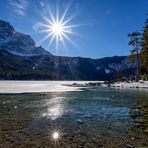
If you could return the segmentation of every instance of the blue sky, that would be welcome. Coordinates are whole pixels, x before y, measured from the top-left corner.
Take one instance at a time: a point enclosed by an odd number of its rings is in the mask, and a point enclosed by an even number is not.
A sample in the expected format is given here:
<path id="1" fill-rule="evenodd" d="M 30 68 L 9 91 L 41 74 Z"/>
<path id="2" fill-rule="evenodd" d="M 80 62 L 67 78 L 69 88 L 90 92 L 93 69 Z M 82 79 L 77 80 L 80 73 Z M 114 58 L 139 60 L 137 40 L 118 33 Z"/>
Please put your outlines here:
<path id="1" fill-rule="evenodd" d="M 148 0 L 72 0 L 11 0 L 0 0 L 0 19 L 10 22 L 14 27 L 18 31 L 31 35 L 37 44 L 43 46 L 47 50 L 54 54 L 58 55 L 71 56 L 79 56 L 97 58 L 109 56 L 120 55 L 128 55 L 131 47 L 128 46 L 128 39 L 127 34 L 132 31 L 139 30 L 141 31 L 144 24 L 144 19 L 146 18 L 146 14 L 148 10 Z M 69 21 L 67 25 L 78 25 L 77 27 L 71 28 L 74 34 L 66 34 L 69 38 L 74 44 L 70 43 L 65 37 L 64 41 L 66 46 L 63 46 L 60 42 L 58 47 L 55 47 L 54 41 L 50 46 L 48 45 L 50 41 L 51 37 L 44 41 L 40 42 L 48 33 L 40 33 L 40 31 L 45 28 L 38 27 L 40 23 L 47 24 L 47 21 L 42 17 L 45 16 L 50 20 L 49 9 L 52 13 L 54 17 L 57 9 L 57 4 L 59 9 L 59 14 L 61 17 L 68 5 L 70 6 L 66 15 L 65 20 L 72 16 L 74 16 L 72 20 Z"/>

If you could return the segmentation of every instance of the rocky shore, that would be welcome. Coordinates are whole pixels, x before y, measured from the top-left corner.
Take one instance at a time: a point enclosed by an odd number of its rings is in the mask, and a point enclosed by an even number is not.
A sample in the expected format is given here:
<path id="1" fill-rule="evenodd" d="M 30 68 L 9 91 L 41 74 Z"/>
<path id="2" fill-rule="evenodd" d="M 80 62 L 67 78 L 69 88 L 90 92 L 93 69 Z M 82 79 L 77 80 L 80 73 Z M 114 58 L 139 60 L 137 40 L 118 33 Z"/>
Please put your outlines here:
<path id="1" fill-rule="evenodd" d="M 139 80 L 138 82 L 131 81 L 125 82 L 114 82 L 104 81 L 98 82 L 100 81 L 96 82 L 98 81 L 95 82 L 81 83 L 65 84 L 64 84 L 65 86 L 80 87 L 101 87 L 99 86 L 106 87 L 111 87 L 126 88 L 148 88 L 148 81 Z"/>
<path id="2" fill-rule="evenodd" d="M 126 82 L 116 82 L 112 84 L 110 84 L 111 87 L 115 87 L 126 88 L 148 88 L 148 81 L 139 80 L 141 81 L 137 82 L 130 82 L 132 81 Z"/>

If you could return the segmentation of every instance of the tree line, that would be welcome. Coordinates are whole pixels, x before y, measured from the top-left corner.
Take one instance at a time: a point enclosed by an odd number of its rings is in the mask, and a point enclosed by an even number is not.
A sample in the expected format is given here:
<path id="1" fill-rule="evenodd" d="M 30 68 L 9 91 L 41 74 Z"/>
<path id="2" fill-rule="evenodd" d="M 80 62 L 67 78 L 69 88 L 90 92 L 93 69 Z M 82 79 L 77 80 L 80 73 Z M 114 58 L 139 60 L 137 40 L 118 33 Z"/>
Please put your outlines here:
<path id="1" fill-rule="evenodd" d="M 132 46 L 131 53 L 129 56 L 129 60 L 130 62 L 134 62 L 135 63 L 136 61 L 137 68 L 136 75 L 136 79 L 140 80 L 138 79 L 141 77 L 145 79 L 148 79 L 148 18 L 147 18 L 146 18 L 144 26 L 142 31 L 135 31 L 131 33 L 128 34 L 128 36 L 130 39 L 128 44 Z M 148 17 L 148 13 L 147 16 Z"/>

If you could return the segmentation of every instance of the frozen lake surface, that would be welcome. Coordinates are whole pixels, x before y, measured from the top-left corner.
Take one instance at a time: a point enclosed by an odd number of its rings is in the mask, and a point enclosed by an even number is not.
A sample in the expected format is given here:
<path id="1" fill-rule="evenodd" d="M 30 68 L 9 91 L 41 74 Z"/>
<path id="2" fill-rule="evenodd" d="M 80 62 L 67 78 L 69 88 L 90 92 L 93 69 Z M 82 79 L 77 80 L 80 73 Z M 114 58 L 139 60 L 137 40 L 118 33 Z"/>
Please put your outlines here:
<path id="1" fill-rule="evenodd" d="M 90 82 L 88 81 L 0 81 L 0 93 L 23 93 L 40 92 L 56 92 L 73 91 L 80 91 L 80 89 L 75 87 L 70 87 L 62 85 L 65 84 L 70 84 L 77 83 L 82 84 Z M 92 80 L 91 82 L 93 82 Z"/>

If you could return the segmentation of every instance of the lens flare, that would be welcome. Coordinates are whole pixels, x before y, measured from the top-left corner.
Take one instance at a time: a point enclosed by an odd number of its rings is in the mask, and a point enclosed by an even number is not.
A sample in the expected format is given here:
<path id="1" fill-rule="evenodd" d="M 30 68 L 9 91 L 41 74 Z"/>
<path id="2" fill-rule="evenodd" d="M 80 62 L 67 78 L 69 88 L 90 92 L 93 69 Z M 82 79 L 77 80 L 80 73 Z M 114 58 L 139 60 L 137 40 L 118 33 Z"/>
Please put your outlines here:
<path id="1" fill-rule="evenodd" d="M 53 27 L 52 25 L 51 29 L 53 33 L 54 34 L 60 36 L 64 31 L 63 26 L 64 25 L 60 24 L 56 23 L 58 24 L 53 24 Z"/>
<path id="2" fill-rule="evenodd" d="M 42 16 L 46 22 L 47 23 L 40 23 L 40 27 L 42 27 L 39 32 L 46 33 L 48 34 L 38 43 L 40 43 L 48 39 L 49 39 L 48 47 L 54 42 L 56 43 L 56 47 L 59 47 L 59 43 L 62 43 L 65 48 L 65 41 L 67 41 L 71 43 L 74 46 L 78 48 L 78 46 L 70 39 L 70 35 L 79 35 L 79 34 L 74 32 L 73 29 L 73 28 L 78 27 L 80 27 L 84 25 L 76 24 L 71 24 L 71 21 L 79 12 L 69 17 L 67 17 L 68 9 L 69 11 L 70 4 L 68 4 L 63 14 L 58 12 L 60 11 L 58 9 L 57 7 L 56 13 L 54 16 L 49 8 L 49 16 L 42 15 Z M 62 14 L 61 16 L 58 14 Z"/>
<path id="3" fill-rule="evenodd" d="M 56 144 L 60 144 L 59 143 L 62 139 L 63 134 L 62 130 L 59 129 L 61 128 L 55 128 L 57 129 L 53 129 L 50 133 L 51 133 L 50 138 L 51 142 L 56 145 Z"/>
<path id="4" fill-rule="evenodd" d="M 58 132 L 54 132 L 52 135 L 53 139 L 56 140 L 60 138 L 60 136 Z"/>

